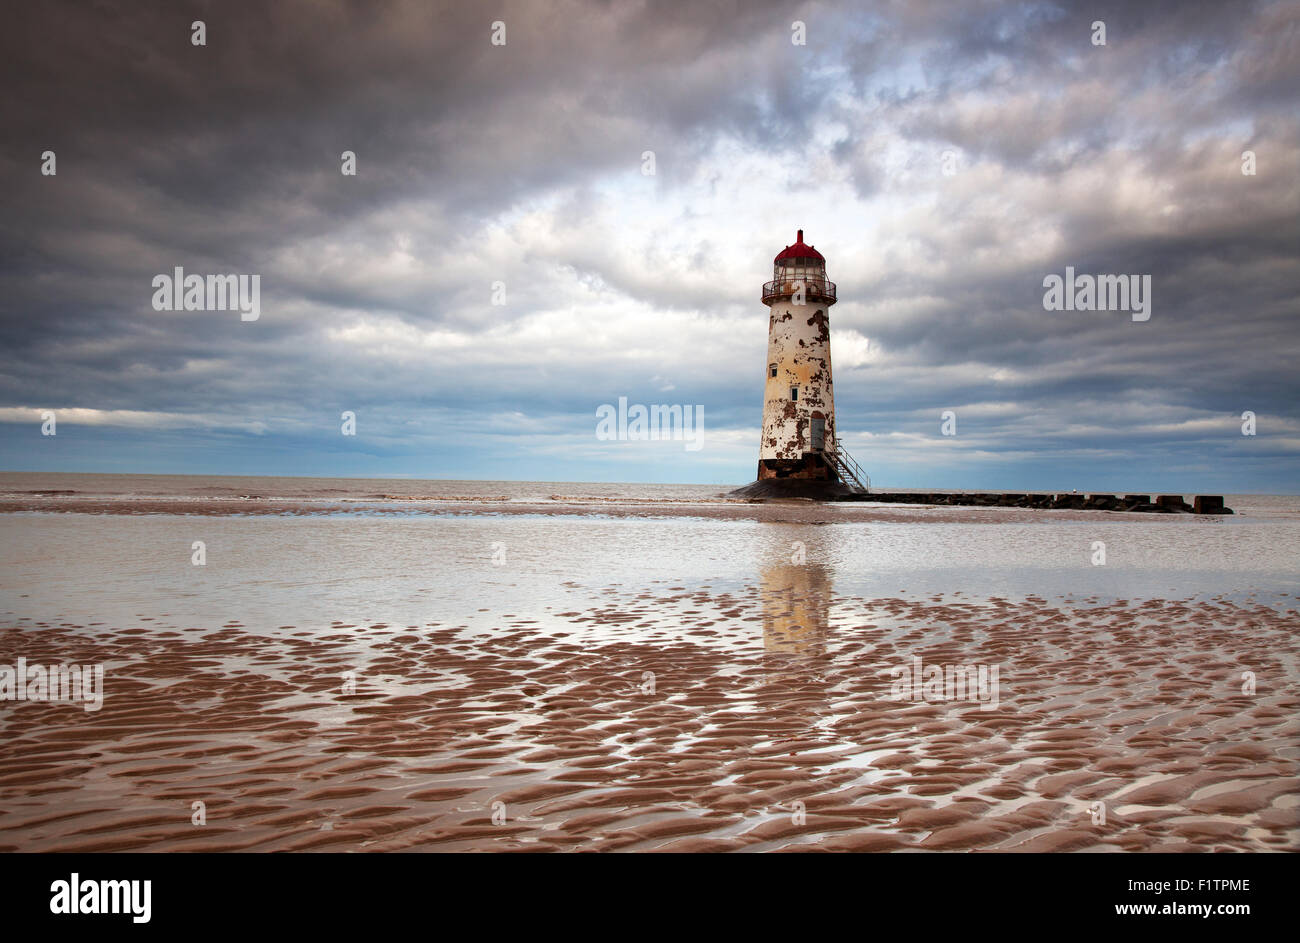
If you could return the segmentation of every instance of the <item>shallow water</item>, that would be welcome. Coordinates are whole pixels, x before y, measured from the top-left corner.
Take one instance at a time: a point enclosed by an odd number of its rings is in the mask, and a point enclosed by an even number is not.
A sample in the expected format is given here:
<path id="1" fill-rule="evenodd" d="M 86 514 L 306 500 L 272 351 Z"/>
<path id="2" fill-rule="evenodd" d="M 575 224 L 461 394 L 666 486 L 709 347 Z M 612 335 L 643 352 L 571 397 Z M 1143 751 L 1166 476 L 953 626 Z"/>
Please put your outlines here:
<path id="1" fill-rule="evenodd" d="M 480 612 L 545 614 L 595 604 L 609 591 L 650 591 L 668 584 L 738 591 L 758 585 L 771 567 L 798 562 L 821 568 L 830 587 L 840 597 L 918 596 L 1022 598 L 1031 593 L 1053 598 L 1225 598 L 1282 605 L 1300 591 L 1299 522 L 1228 523 L 1193 519 L 1041 523 L 956 523 L 838 522 L 825 525 L 679 517 L 631 518 L 573 515 L 423 514 L 416 516 L 142 516 L 23 513 L 0 515 L 0 617 L 122 623 L 138 615 L 164 614 L 199 626 L 233 619 L 264 629 L 283 624 L 327 624 L 335 618 L 402 623 L 485 621 Z M 206 566 L 192 565 L 194 541 L 205 544 Z M 1096 541 L 1105 543 L 1105 564 L 1095 565 Z"/>

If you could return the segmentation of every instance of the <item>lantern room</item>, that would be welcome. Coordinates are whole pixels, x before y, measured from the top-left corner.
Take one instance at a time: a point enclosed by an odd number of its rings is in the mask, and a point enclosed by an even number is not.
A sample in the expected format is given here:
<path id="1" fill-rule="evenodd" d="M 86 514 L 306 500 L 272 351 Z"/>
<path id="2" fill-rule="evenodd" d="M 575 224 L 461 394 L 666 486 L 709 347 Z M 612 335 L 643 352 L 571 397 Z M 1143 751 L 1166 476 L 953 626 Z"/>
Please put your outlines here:
<path id="1" fill-rule="evenodd" d="M 794 297 L 802 287 L 802 297 L 809 301 L 830 305 L 836 303 L 836 285 L 826 279 L 825 258 L 815 248 L 803 242 L 803 229 L 797 231 L 796 242 L 785 247 L 774 259 L 773 280 L 763 284 L 762 302 L 769 306 L 776 301 Z"/>

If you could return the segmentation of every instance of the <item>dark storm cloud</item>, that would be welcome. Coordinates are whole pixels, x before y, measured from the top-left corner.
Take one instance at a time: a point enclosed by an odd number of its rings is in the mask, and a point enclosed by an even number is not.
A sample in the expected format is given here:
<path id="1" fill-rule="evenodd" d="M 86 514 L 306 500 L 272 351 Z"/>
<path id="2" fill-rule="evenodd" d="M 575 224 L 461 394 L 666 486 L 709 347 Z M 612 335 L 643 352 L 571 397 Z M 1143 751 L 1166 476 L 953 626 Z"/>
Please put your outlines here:
<path id="1" fill-rule="evenodd" d="M 0 145 L 0 406 L 167 414 L 156 422 L 278 433 L 280 445 L 330 436 L 339 409 L 361 409 L 390 454 L 428 455 L 454 430 L 468 449 L 496 455 L 502 433 L 537 454 L 588 435 L 593 406 L 621 395 L 705 404 L 740 479 L 754 460 L 741 432 L 757 426 L 765 312 L 754 299 L 770 259 L 799 225 L 818 226 L 843 302 L 834 310 L 836 342 L 856 352 L 835 365 L 842 429 L 899 477 L 958 475 L 982 464 L 1066 463 L 1108 449 L 1146 466 L 1241 445 L 1220 435 L 1245 408 L 1260 412 L 1274 437 L 1252 457 L 1251 480 L 1279 488 L 1300 448 L 1295 372 L 1298 265 L 1297 3 L 1048 4 L 524 3 L 495 6 L 415 3 L 40 3 L 11 12 L 0 58 L 5 136 Z M 253 325 L 209 312 L 153 312 L 149 280 L 179 264 L 196 273 L 262 273 L 264 317 Z M 1072 265 L 1080 272 L 1150 273 L 1155 290 L 1152 321 L 1136 325 L 1123 314 L 1043 311 L 1042 278 Z M 939 408 L 971 417 L 945 454 L 933 451 Z M 58 177 L 39 176 L 39 154 L 57 151 Z M 357 152 L 358 177 L 338 174 L 342 150 Z M 790 45 L 792 20 L 807 22 L 808 47 Z M 207 23 L 207 47 L 190 45 L 190 21 Z M 489 285 L 505 282 L 510 304 L 489 306 Z M 1255 150 L 1259 175 L 1241 176 L 1240 153 Z M 494 19 L 507 22 L 507 46 L 488 43 Z M 656 151 L 657 176 L 640 176 L 642 151 Z M 1090 43 L 1092 21 L 1106 21 L 1107 46 Z M 941 173 L 943 152 L 955 155 L 957 173 Z M 93 421 L 134 424 L 126 413 Z"/>
<path id="2" fill-rule="evenodd" d="M 490 18 L 475 4 L 143 4 L 45 5 L 18 10 L 0 68 L 7 85 L 29 93 L 5 98 L 3 172 L 8 194 L 0 279 L 6 298 L 5 348 L 53 357 L 46 341 L 84 334 L 111 336 L 145 332 L 138 316 L 141 280 L 184 262 L 193 271 L 264 271 L 268 255 L 326 230 L 346 234 L 361 218 L 414 198 L 428 199 L 437 214 L 428 241 L 453 246 L 486 217 L 540 190 L 588 179 L 616 165 L 632 166 L 648 140 L 685 140 L 696 130 L 745 128 L 755 109 L 740 92 L 753 77 L 724 70 L 751 52 L 765 9 L 749 3 L 673 12 L 658 4 L 612 9 L 575 4 L 506 6 L 510 43 L 505 50 L 488 45 Z M 324 305 L 393 307 L 415 317 L 438 318 L 441 299 L 424 284 L 357 287 L 306 265 L 304 273 L 282 273 L 277 289 Z M 60 174 L 53 186 L 32 187 L 33 156 L 48 147 L 58 152 Z M 181 348 L 217 341 L 224 332 L 209 319 L 193 319 Z M 339 153 L 356 150 L 364 173 L 340 187 Z M 193 18 L 206 21 L 209 45 L 198 50 L 188 42 Z M 384 246 L 371 242 L 352 246 L 361 257 Z M 268 327 L 272 334 L 297 333 L 299 325 Z M 30 312 L 41 310 L 41 331 L 34 331 Z M 167 340 L 139 337 L 143 349 Z"/>

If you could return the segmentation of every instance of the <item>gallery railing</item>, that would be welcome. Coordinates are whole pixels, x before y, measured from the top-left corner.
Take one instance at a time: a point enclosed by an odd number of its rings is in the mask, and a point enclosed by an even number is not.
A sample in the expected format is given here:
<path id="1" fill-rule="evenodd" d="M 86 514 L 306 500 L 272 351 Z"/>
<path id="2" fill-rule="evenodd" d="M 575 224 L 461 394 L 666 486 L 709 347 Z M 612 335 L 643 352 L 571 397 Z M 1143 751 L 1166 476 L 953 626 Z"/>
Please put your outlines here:
<path id="1" fill-rule="evenodd" d="M 779 279 L 765 282 L 762 289 L 762 300 L 765 304 L 776 300 L 792 297 L 802 284 L 805 301 L 832 304 L 836 302 L 836 284 L 823 277 L 813 276 L 806 276 L 801 278 Z"/>

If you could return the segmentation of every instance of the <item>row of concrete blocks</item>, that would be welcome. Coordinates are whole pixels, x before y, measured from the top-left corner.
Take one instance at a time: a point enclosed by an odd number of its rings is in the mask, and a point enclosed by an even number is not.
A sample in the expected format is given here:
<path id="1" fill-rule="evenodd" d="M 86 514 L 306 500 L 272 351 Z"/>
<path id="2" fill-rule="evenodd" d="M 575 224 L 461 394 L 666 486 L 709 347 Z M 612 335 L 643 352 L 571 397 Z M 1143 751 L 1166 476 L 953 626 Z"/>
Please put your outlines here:
<path id="1" fill-rule="evenodd" d="M 884 493 L 857 493 L 844 496 L 841 500 L 889 503 L 1016 507 L 1048 509 L 1099 510 L 1155 513 L 1233 514 L 1232 510 L 1224 506 L 1224 498 L 1218 495 L 1197 495 L 1190 506 L 1181 495 L 1158 495 L 1153 502 L 1150 495 L 1079 494 L 971 493 Z"/>

